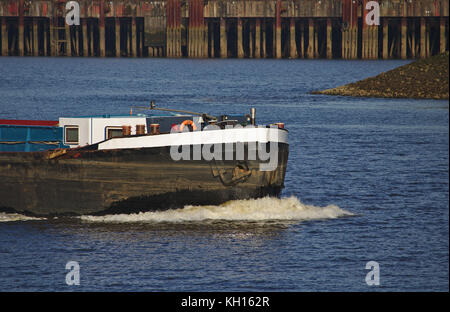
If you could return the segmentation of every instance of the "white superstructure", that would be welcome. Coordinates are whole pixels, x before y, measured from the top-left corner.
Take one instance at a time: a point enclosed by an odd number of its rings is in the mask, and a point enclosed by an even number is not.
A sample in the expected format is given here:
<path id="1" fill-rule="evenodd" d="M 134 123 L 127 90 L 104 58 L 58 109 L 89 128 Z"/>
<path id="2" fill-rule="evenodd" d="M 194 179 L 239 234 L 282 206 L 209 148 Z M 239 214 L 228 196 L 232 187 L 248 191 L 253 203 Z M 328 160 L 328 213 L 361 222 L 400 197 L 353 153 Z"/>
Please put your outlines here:
<path id="1" fill-rule="evenodd" d="M 258 126 L 230 126 L 223 129 L 217 126 L 209 126 L 202 130 L 202 117 L 181 115 L 171 116 L 149 116 L 145 115 L 127 116 L 113 116 L 106 115 L 102 116 L 59 118 L 59 127 L 63 127 L 63 143 L 73 148 L 99 143 L 98 150 L 156 147 L 171 146 L 217 144 L 257 142 L 262 143 L 287 143 L 287 131 L 278 127 Z M 196 126 L 193 132 L 185 128 L 183 132 L 171 131 L 171 127 L 175 127 L 185 121 L 191 119 Z M 150 125 L 154 121 L 160 123 L 164 131 L 157 135 L 145 135 L 133 136 L 139 134 L 148 134 Z M 124 126 L 130 130 L 128 134 L 124 134 Z M 140 127 L 140 133 L 136 131 Z"/>
<path id="2" fill-rule="evenodd" d="M 59 126 L 64 128 L 64 143 L 72 148 L 94 144 L 108 139 L 115 136 L 114 134 L 122 132 L 122 126 L 131 126 L 131 135 L 136 134 L 136 125 L 146 125 L 146 116 L 116 116 L 110 117 L 106 115 L 104 116 L 87 117 L 65 118 L 59 118 Z"/>

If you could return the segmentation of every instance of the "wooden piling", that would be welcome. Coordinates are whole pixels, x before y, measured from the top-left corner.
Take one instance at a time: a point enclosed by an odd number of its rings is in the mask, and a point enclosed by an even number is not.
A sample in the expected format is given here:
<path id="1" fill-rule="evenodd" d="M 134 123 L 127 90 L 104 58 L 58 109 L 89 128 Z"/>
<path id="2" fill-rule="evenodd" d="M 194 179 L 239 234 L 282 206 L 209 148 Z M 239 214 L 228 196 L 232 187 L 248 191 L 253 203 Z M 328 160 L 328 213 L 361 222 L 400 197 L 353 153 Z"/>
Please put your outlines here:
<path id="1" fill-rule="evenodd" d="M 410 26 L 410 43 L 411 57 L 414 58 L 416 57 L 416 46 L 415 35 L 416 37 L 415 29 L 416 27 L 414 21 Z"/>
<path id="2" fill-rule="evenodd" d="M 407 57 L 407 20 L 404 16 L 401 20 L 401 59 L 406 59 Z"/>
<path id="3" fill-rule="evenodd" d="M 379 39 L 378 41 L 379 26 L 377 25 L 373 25 L 371 26 L 372 34 L 372 58 L 374 59 L 378 59 L 379 57 Z"/>
<path id="4" fill-rule="evenodd" d="M 363 10 L 364 13 L 362 25 L 362 59 L 368 59 L 369 57 L 369 33 L 368 26 L 365 21 L 366 10 Z"/>
<path id="5" fill-rule="evenodd" d="M 165 44 L 166 57 L 170 58 L 174 58 L 176 56 L 175 45 L 175 19 L 174 15 L 175 11 L 175 5 L 174 0 L 168 0 L 166 6 L 167 4 L 166 11 L 167 9 L 166 22 L 166 46 Z"/>
<path id="6" fill-rule="evenodd" d="M 38 46 L 39 48 L 38 41 L 38 22 L 37 18 L 33 18 L 33 56 L 38 56 L 39 54 L 39 53 Z"/>
<path id="7" fill-rule="evenodd" d="M 366 20 L 367 14 L 367 10 L 365 10 L 367 0 L 364 0 L 362 3 L 363 14 L 362 15 L 362 59 L 368 59 L 372 58 L 372 31 L 371 26 L 367 24 Z"/>
<path id="8" fill-rule="evenodd" d="M 240 18 L 238 18 L 237 23 L 237 38 L 238 54 L 238 58 L 243 58 L 244 56 L 243 44 L 242 25 L 242 19 Z"/>
<path id="9" fill-rule="evenodd" d="M 6 19 L 4 16 L 1 20 L 1 25 L 2 51 L 2 56 L 8 56 L 8 35 Z"/>
<path id="10" fill-rule="evenodd" d="M 296 29 L 295 20 L 296 19 L 292 18 L 290 20 L 290 57 L 293 58 L 297 58 L 298 56 L 297 52 L 296 37 Z"/>
<path id="11" fill-rule="evenodd" d="M 100 57 L 105 57 L 106 55 L 105 36 L 105 19 L 104 1 L 100 1 L 100 9 L 99 28 L 99 33 L 100 53 Z"/>
<path id="12" fill-rule="evenodd" d="M 56 56 L 57 54 L 57 45 L 55 36 L 58 31 L 55 32 L 54 28 L 55 26 L 56 21 L 56 17 L 55 16 L 51 16 L 49 20 L 49 37 L 50 43 L 49 41 L 50 47 L 50 56 Z"/>
<path id="13" fill-rule="evenodd" d="M 194 50 L 195 57 L 200 58 L 202 57 L 202 22 L 200 12 L 201 1 L 200 0 L 196 0 L 195 3 L 195 16 L 196 22 L 194 30 L 195 30 L 195 52 Z"/>
<path id="14" fill-rule="evenodd" d="M 307 54 L 307 58 L 311 59 L 314 58 L 314 50 L 315 52 L 314 43 L 314 20 L 311 18 L 309 18 L 308 21 L 308 29 L 309 33 L 308 40 Z"/>
<path id="15" fill-rule="evenodd" d="M 47 24 L 45 21 L 43 24 L 42 35 L 43 33 L 43 55 L 46 56 L 48 55 L 48 35 L 47 28 L 48 30 Z"/>
<path id="16" fill-rule="evenodd" d="M 227 33 L 226 22 L 225 18 L 221 18 L 220 21 L 220 54 L 221 58 L 227 58 Z"/>
<path id="17" fill-rule="evenodd" d="M 342 37 L 341 42 L 341 58 L 344 59 L 348 59 L 348 42 L 349 28 L 348 23 L 346 15 L 346 6 L 344 1 L 343 6 L 343 10 L 342 25 L 343 23 L 341 30 Z"/>
<path id="18" fill-rule="evenodd" d="M 447 43 L 446 30 L 446 18 L 442 17 L 440 19 L 440 53 L 444 53 L 446 50 Z"/>
<path id="19" fill-rule="evenodd" d="M 276 50 L 275 54 L 276 58 L 280 59 L 282 57 L 281 42 L 281 31 L 282 33 L 281 24 L 281 0 L 276 0 L 276 33 L 274 33 L 274 35 L 276 39 Z"/>
<path id="20" fill-rule="evenodd" d="M 358 26 L 356 22 L 352 27 L 351 48 L 351 59 L 357 59 L 358 55 Z"/>
<path id="21" fill-rule="evenodd" d="M 202 48 L 201 43 L 202 36 L 201 31 L 204 29 L 200 29 L 203 22 L 200 13 L 200 8 L 202 4 L 197 0 L 190 0 L 189 5 L 189 32 L 188 53 L 189 57 L 194 58 L 201 57 L 201 52 Z"/>
<path id="22" fill-rule="evenodd" d="M 65 42 L 66 56 L 71 57 L 72 55 L 71 38 L 71 34 L 70 27 L 72 27 L 66 24 L 68 23 L 64 23 L 65 27 Z"/>
<path id="23" fill-rule="evenodd" d="M 19 23 L 18 42 L 19 56 L 24 56 L 24 0 L 19 0 L 19 10 L 18 8 L 19 14 Z"/>
<path id="24" fill-rule="evenodd" d="M 176 4 L 175 0 L 173 0 L 172 2 L 171 0 L 170 13 L 170 19 L 167 30 L 169 35 L 167 39 L 167 45 L 166 43 L 167 52 L 167 56 L 173 58 L 177 57 L 177 32 L 176 27 L 177 29 L 176 22 Z M 170 53 L 169 51 L 170 48 Z"/>
<path id="25" fill-rule="evenodd" d="M 342 37 L 342 59 L 353 59 L 357 58 L 358 53 L 358 1 L 346 0 L 342 0 L 342 20 L 343 24 Z M 366 44 L 363 42 L 368 39 L 364 28 L 363 31 L 362 37 L 363 45 L 362 49 L 363 51 L 362 55 L 365 56 L 366 54 L 365 50 Z"/>
<path id="26" fill-rule="evenodd" d="M 17 38 L 17 33 L 14 33 L 12 38 L 11 39 L 11 43 L 9 47 L 10 49 L 9 53 L 12 54 L 10 53 L 15 53 L 15 50 Z"/>
<path id="27" fill-rule="evenodd" d="M 382 32 L 383 30 L 383 59 L 388 59 L 389 57 L 389 23 L 386 17 L 383 20 Z"/>
<path id="28" fill-rule="evenodd" d="M 131 34 L 131 56 L 135 58 L 136 56 L 137 58 L 137 49 L 136 24 L 136 17 L 134 16 L 132 17 Z"/>
<path id="29" fill-rule="evenodd" d="M 90 54 L 91 56 L 95 56 L 95 52 L 94 37 L 94 24 L 91 20 L 90 22 Z"/>
<path id="30" fill-rule="evenodd" d="M 276 58 L 276 24 L 275 20 L 272 24 L 272 55 L 273 58 Z"/>
<path id="31" fill-rule="evenodd" d="M 348 36 L 349 34 L 348 29 L 344 29 L 342 32 L 342 36 L 341 51 L 342 59 L 348 59 Z"/>
<path id="32" fill-rule="evenodd" d="M 29 55 L 30 51 L 30 29 L 28 27 L 24 27 L 24 54 L 25 56 Z"/>
<path id="33" fill-rule="evenodd" d="M 341 28 L 342 59 L 364 58 L 369 59 L 396 57 L 402 58 L 427 57 L 434 53 L 447 51 L 448 41 L 448 0 L 400 1 L 388 0 L 380 3 L 382 26 L 365 24 L 365 18 L 368 12 L 364 7 L 368 0 L 312 1 L 290 1 L 283 0 L 226 2 L 221 1 L 187 0 L 188 13 L 186 3 L 179 0 L 165 0 L 161 2 L 131 1 L 79 1 L 84 25 L 67 27 L 63 21 L 65 13 L 65 1 L 38 1 L 10 0 L 0 4 L 1 40 L 1 55 L 49 55 L 96 56 L 114 55 L 143 56 L 144 33 L 149 30 L 152 49 L 148 55 L 175 57 L 181 57 L 182 45 L 187 44 L 187 57 L 216 57 L 229 57 L 227 44 L 236 41 L 236 46 L 232 49 L 238 58 L 247 57 L 306 57 L 310 58 L 325 57 L 329 59 L 338 56 L 333 54 L 339 46 L 335 36 Z M 182 16 L 189 19 L 187 39 L 186 44 L 182 20 Z M 227 33 L 226 19 L 233 20 L 232 31 Z M 160 44 L 161 38 L 161 31 L 166 31 L 165 45 Z M 149 19 L 155 27 L 148 28 Z M 111 28 L 105 23 L 112 20 Z M 237 20 L 237 33 L 234 26 Z M 342 13 L 342 21 L 338 20 Z"/>
<path id="34" fill-rule="evenodd" d="M 174 17 L 174 34 L 175 38 L 174 39 L 175 51 L 175 55 L 176 57 L 180 57 L 182 56 L 181 47 L 181 0 L 175 0 Z"/>
<path id="35" fill-rule="evenodd" d="M 255 49 L 254 54 L 255 52 L 255 58 L 260 58 L 261 56 L 261 47 L 260 49 L 261 43 L 261 21 L 258 17 L 255 22 Z"/>
<path id="36" fill-rule="evenodd" d="M 81 21 L 82 27 L 83 49 L 83 55 L 84 57 L 88 57 L 89 55 L 88 50 L 89 52 L 88 41 L 87 23 L 87 21 L 86 19 L 82 19 Z"/>
<path id="37" fill-rule="evenodd" d="M 208 44 L 207 29 L 207 25 L 204 18 L 203 13 L 203 1 L 198 0 L 198 4 L 199 22 L 199 57 L 202 58 L 206 58 L 208 55 Z"/>
<path id="38" fill-rule="evenodd" d="M 197 58 L 202 58 L 203 56 L 203 28 L 203 21 L 201 15 L 201 11 L 203 7 L 202 4 L 203 3 L 201 0 L 197 0 L 196 3 L 197 21 L 197 25 L 196 29 L 197 33 L 197 39 L 196 52 Z"/>
<path id="39" fill-rule="evenodd" d="M 399 42 L 397 38 L 399 36 L 395 36 L 395 38 L 394 36 L 390 45 L 389 54 L 389 58 L 392 58 L 394 55 L 394 50 L 397 51 L 398 49 L 398 42 Z"/>
<path id="40" fill-rule="evenodd" d="M 427 26 L 428 25 L 425 26 L 426 30 L 426 57 L 429 57 L 430 55 L 430 51 L 431 53 L 430 48 L 431 44 L 430 39 L 430 27 L 429 25 Z"/>
<path id="41" fill-rule="evenodd" d="M 267 56 L 267 25 L 265 20 L 264 19 L 262 24 L 261 31 L 261 50 L 262 58 L 266 58 Z"/>
<path id="42" fill-rule="evenodd" d="M 375 58 L 376 46 L 375 27 L 376 27 L 375 25 L 371 25 L 370 27 L 369 25 L 369 57 L 370 59 L 374 59 Z"/>
<path id="43" fill-rule="evenodd" d="M 253 58 L 253 34 L 251 21 L 247 21 L 247 26 L 245 30 L 247 32 L 248 36 L 248 56 L 249 58 Z"/>
<path id="44" fill-rule="evenodd" d="M 188 5 L 188 17 L 189 15 L 188 24 L 188 39 L 187 46 L 188 44 L 187 51 L 188 57 L 193 57 L 193 24 L 194 26 L 193 18 L 193 0 L 189 0 Z"/>
<path id="45" fill-rule="evenodd" d="M 208 56 L 208 24 L 206 20 L 203 17 L 203 11 L 202 13 L 202 19 L 203 19 L 202 26 L 202 58 L 207 58 Z M 203 10 L 203 6 L 202 9 Z"/>
<path id="46" fill-rule="evenodd" d="M 426 27 L 425 20 L 422 16 L 422 18 L 420 18 L 420 56 L 421 58 L 425 58 L 427 56 L 426 47 Z"/>
<path id="47" fill-rule="evenodd" d="M 319 56 L 319 43 L 318 39 L 319 29 L 319 24 L 317 23 L 315 23 L 314 32 L 314 58 L 318 58 Z"/>
<path id="48" fill-rule="evenodd" d="M 208 30 L 210 40 L 209 45 L 209 54 L 211 58 L 215 58 L 215 43 L 214 39 L 215 35 L 215 30 L 214 23 L 209 23 Z"/>
<path id="49" fill-rule="evenodd" d="M 332 51 L 332 21 L 329 17 L 327 20 L 326 33 L 327 41 L 326 41 L 327 59 L 331 59 L 333 58 Z"/>
<path id="50" fill-rule="evenodd" d="M 78 25 L 74 27 L 74 31 L 75 49 L 75 54 L 76 56 L 80 56 L 80 26 Z"/>
<path id="51" fill-rule="evenodd" d="M 351 35 L 350 54 L 351 52 L 350 58 L 353 59 L 357 59 L 358 55 L 358 1 L 351 1 L 351 8 L 350 12 L 351 16 L 350 18 L 351 30 Z"/>
<path id="52" fill-rule="evenodd" d="M 193 30 L 194 34 L 193 39 L 193 56 L 197 58 L 201 55 L 199 54 L 200 50 L 200 32 L 199 27 L 200 29 L 199 17 L 198 4 L 199 0 L 195 0 L 194 3 L 194 17 L 193 15 L 194 21 L 194 25 Z"/>
<path id="53" fill-rule="evenodd" d="M 115 19 L 115 55 L 116 57 L 120 57 L 121 55 L 121 32 L 120 19 L 121 18 L 117 17 Z"/>
<path id="54" fill-rule="evenodd" d="M 201 1 L 197 0 L 195 2 L 195 6 L 194 13 L 195 11 L 195 16 L 194 39 L 194 55 L 197 59 L 201 57 L 201 22 L 199 6 L 200 8 L 200 2 Z"/>
<path id="55" fill-rule="evenodd" d="M 172 0 L 168 0 L 166 3 L 166 45 L 167 57 L 170 58 L 173 56 L 173 46 L 172 48 L 173 42 L 173 38 L 172 34 L 173 28 L 173 18 L 172 13 L 173 15 L 172 4 Z"/>
<path id="56" fill-rule="evenodd" d="M 300 31 L 300 50 L 299 56 L 302 58 L 306 57 L 305 56 L 305 47 L 304 40 L 305 36 L 304 34 L 305 32 L 303 20 L 302 22 L 301 20 L 299 29 Z"/>

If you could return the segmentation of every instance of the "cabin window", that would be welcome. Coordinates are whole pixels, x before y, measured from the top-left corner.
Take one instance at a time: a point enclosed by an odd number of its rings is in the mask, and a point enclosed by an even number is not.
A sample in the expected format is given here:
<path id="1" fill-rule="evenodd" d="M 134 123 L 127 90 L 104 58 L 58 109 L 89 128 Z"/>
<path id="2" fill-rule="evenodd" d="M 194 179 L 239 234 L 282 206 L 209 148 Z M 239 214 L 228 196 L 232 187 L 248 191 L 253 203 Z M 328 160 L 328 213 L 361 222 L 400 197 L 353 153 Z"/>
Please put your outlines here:
<path id="1" fill-rule="evenodd" d="M 78 144 L 79 142 L 79 130 L 78 126 L 66 126 L 65 129 L 65 140 L 66 144 L 73 145 Z"/>
<path id="2" fill-rule="evenodd" d="M 106 139 L 114 138 L 118 137 L 122 137 L 123 135 L 122 128 L 120 127 L 107 127 L 106 130 Z"/>

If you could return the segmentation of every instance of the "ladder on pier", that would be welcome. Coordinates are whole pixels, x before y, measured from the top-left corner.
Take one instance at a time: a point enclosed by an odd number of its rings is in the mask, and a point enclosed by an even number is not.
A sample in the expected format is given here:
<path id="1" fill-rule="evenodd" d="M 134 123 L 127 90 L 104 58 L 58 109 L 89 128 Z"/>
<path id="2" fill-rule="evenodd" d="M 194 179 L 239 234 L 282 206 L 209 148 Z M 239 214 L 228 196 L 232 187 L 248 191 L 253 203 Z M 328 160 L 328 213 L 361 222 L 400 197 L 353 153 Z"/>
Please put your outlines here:
<path id="1" fill-rule="evenodd" d="M 57 56 L 63 55 L 67 56 L 71 56 L 71 49 L 70 30 L 68 27 L 64 26 L 54 26 L 50 27 L 51 35 L 52 33 L 51 39 L 52 55 Z M 61 53 L 61 50 L 63 54 L 59 54 Z"/>

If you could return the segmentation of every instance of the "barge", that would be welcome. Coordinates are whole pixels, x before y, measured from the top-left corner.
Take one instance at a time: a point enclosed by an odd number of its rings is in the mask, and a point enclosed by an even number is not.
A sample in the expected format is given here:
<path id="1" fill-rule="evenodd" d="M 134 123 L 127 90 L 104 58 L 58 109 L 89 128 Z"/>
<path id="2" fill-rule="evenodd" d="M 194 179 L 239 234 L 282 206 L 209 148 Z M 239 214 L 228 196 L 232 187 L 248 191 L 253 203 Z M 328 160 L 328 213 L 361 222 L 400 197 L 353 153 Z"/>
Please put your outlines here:
<path id="1" fill-rule="evenodd" d="M 127 116 L 110 116 L 62 117 L 57 121 L 0 120 L 0 211 L 14 212 L 36 216 L 91 215 L 137 212 L 180 208 L 186 205 L 217 205 L 230 200 L 256 198 L 267 196 L 279 196 L 284 185 L 289 149 L 287 131 L 282 123 L 259 126 L 255 124 L 255 110 L 241 116 L 222 115 L 218 116 L 168 109 L 156 108 L 152 101 L 148 112 L 138 114 L 132 111 Z"/>

